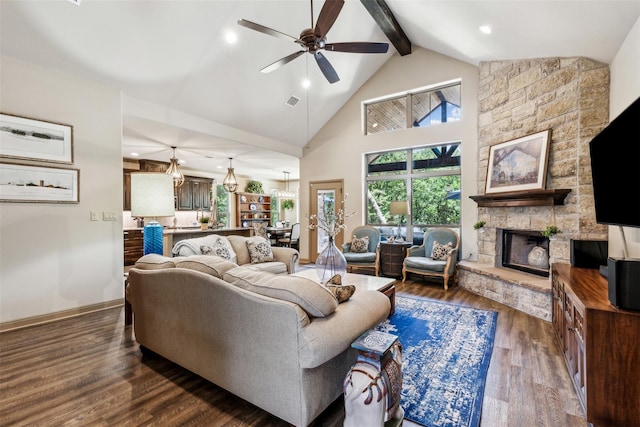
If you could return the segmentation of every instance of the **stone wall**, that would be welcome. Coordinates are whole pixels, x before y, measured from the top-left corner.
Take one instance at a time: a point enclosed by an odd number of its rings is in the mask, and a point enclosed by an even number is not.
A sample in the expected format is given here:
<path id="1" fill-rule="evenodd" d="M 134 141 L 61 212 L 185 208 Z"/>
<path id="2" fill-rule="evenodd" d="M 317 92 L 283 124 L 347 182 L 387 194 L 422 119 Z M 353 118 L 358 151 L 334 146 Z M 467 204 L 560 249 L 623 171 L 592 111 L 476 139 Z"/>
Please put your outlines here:
<path id="1" fill-rule="evenodd" d="M 545 320 L 551 320 L 551 281 L 531 274 L 500 268 L 498 229 L 531 230 L 542 230 L 548 225 L 557 225 L 562 231 L 549 246 L 550 262 L 570 262 L 570 239 L 607 240 L 608 227 L 596 224 L 591 179 L 589 141 L 607 125 L 609 116 L 609 66 L 586 58 L 575 57 L 486 62 L 480 64 L 479 112 L 478 123 L 479 147 L 478 194 L 484 194 L 490 146 L 551 128 L 551 139 L 545 189 L 571 189 L 562 206 L 478 208 L 478 219 L 486 222 L 483 232 L 478 234 L 478 262 L 460 262 L 458 269 L 458 285 L 474 292 Z"/>
<path id="2" fill-rule="evenodd" d="M 609 66 L 586 58 L 546 58 L 513 61 L 484 62 L 480 64 L 479 111 L 479 159 L 478 194 L 484 194 L 490 146 L 551 128 L 551 140 L 546 182 L 546 189 L 572 189 L 562 206 L 479 208 L 479 220 L 486 220 L 485 233 L 479 234 L 478 262 L 498 266 L 497 253 L 496 228 L 540 230 L 553 223 L 563 231 L 550 245 L 551 262 L 569 262 L 569 239 L 607 239 L 607 227 L 596 224 L 591 179 L 589 141 L 607 125 L 609 116 Z"/>

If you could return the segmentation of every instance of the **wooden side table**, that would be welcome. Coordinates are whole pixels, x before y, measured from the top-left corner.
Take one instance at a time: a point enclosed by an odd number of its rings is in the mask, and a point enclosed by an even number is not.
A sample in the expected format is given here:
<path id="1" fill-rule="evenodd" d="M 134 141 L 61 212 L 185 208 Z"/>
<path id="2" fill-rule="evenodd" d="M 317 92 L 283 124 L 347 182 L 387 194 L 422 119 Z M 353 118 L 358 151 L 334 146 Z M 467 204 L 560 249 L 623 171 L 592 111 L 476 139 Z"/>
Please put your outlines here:
<path id="1" fill-rule="evenodd" d="M 380 242 L 380 274 L 386 276 L 398 277 L 402 275 L 403 262 L 406 256 L 406 252 L 407 248 L 411 247 L 412 243 L 407 242 L 399 243 L 390 243 Z"/>

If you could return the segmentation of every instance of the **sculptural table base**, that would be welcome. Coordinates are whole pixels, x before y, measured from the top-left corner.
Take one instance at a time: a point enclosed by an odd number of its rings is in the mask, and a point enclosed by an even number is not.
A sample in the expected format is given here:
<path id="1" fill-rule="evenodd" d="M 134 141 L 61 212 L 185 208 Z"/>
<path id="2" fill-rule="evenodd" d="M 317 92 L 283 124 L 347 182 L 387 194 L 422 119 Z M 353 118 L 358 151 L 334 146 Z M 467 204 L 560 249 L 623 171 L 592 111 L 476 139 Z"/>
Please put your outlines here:
<path id="1" fill-rule="evenodd" d="M 344 427 L 379 426 L 397 426 L 402 425 L 404 412 L 400 404 L 400 394 L 402 387 L 402 367 L 401 346 L 397 336 L 382 332 L 371 330 L 361 335 L 351 346 L 359 352 L 356 362 L 347 375 L 344 382 L 345 416 Z"/>

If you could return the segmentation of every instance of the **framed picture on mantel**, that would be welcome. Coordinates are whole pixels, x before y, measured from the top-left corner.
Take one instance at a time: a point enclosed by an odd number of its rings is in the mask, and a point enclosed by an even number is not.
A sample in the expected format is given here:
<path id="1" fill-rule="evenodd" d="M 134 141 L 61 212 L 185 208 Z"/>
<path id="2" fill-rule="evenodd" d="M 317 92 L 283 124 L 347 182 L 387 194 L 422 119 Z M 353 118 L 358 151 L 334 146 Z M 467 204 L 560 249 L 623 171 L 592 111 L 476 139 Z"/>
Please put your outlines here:
<path id="1" fill-rule="evenodd" d="M 490 147 L 485 193 L 495 193 L 520 191 L 545 188 L 551 129 L 543 131 L 505 142 L 496 144 Z"/>

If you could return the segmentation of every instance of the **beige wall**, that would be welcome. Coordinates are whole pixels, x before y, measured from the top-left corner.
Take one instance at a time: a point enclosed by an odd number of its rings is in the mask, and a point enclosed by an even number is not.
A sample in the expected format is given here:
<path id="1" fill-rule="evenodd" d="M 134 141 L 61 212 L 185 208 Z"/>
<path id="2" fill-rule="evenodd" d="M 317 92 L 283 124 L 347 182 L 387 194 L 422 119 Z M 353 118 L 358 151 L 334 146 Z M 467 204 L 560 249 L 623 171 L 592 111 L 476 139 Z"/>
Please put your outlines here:
<path id="1" fill-rule="evenodd" d="M 629 105 L 640 96 L 640 19 L 638 19 L 610 65 L 611 78 L 610 99 L 610 118 L 614 119 Z M 640 259 L 640 228 L 625 227 L 624 230 L 629 257 Z M 609 255 L 615 257 L 622 257 L 623 249 L 622 235 L 619 227 L 609 227 Z"/>
<path id="2" fill-rule="evenodd" d="M 122 181 L 121 100 L 119 91 L 75 78 L 69 75 L 2 56 L 0 60 L 0 110 L 5 113 L 73 125 L 75 163 L 71 167 L 79 169 L 80 204 L 24 203 L 0 203 L 0 323 L 122 299 L 123 293 Z M 117 212 L 118 221 L 102 221 L 102 212 Z M 99 212 L 100 221 L 90 221 L 90 210 Z"/>
<path id="3" fill-rule="evenodd" d="M 349 195 L 347 210 L 356 211 L 356 215 L 348 219 L 345 241 L 349 239 L 353 228 L 364 223 L 366 208 L 364 200 L 365 188 L 363 180 L 364 172 L 364 153 L 417 146 L 450 141 L 462 141 L 462 256 L 466 258 L 477 249 L 472 225 L 475 221 L 477 209 L 468 196 L 476 194 L 477 154 L 477 121 L 478 71 L 477 67 L 414 46 L 413 54 L 402 57 L 397 55 L 391 58 L 369 81 L 364 84 L 344 106 L 310 142 L 300 162 L 300 185 L 301 259 L 309 259 L 307 220 L 309 213 L 309 182 L 344 178 L 345 190 Z M 446 124 L 364 136 L 362 131 L 361 106 L 362 101 L 420 87 L 436 84 L 458 78 L 462 79 L 462 100 L 463 116 L 461 121 Z"/>

